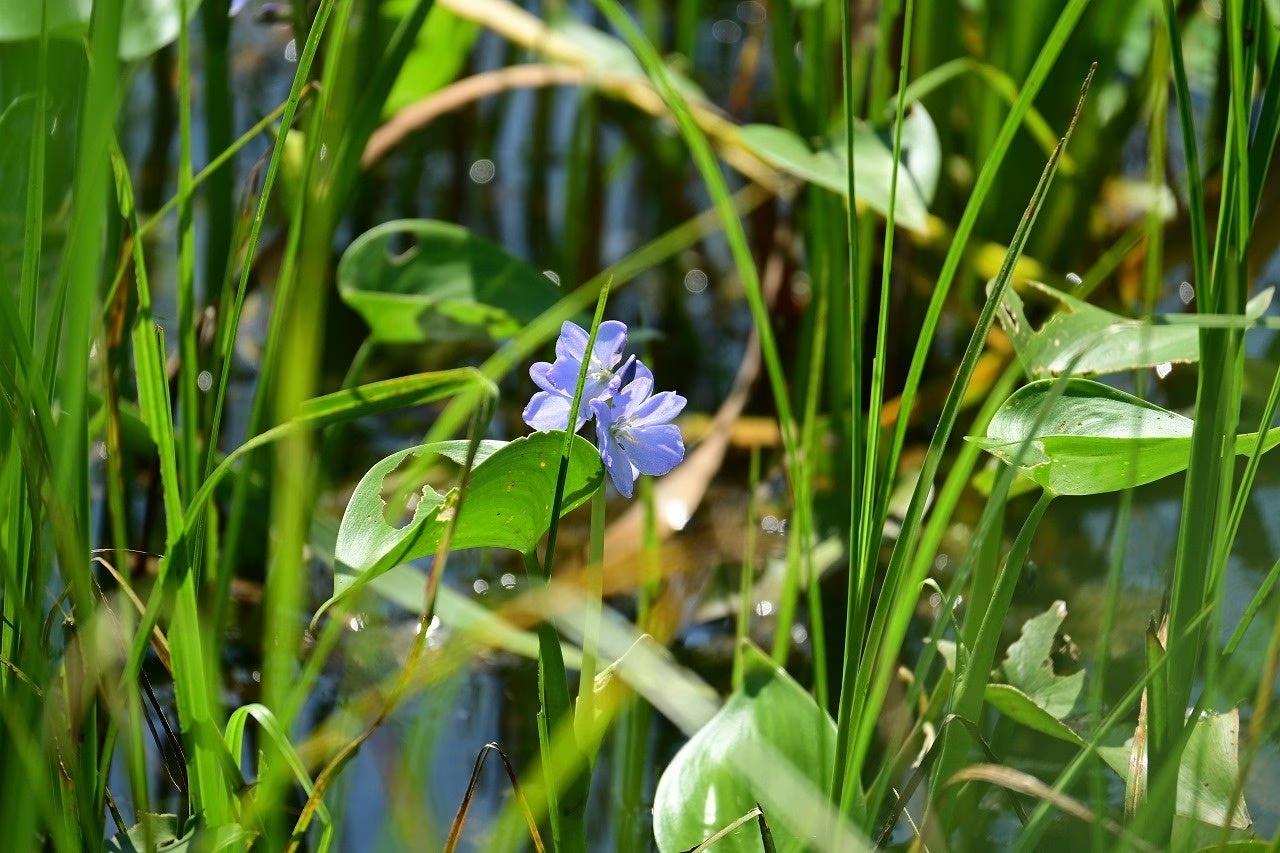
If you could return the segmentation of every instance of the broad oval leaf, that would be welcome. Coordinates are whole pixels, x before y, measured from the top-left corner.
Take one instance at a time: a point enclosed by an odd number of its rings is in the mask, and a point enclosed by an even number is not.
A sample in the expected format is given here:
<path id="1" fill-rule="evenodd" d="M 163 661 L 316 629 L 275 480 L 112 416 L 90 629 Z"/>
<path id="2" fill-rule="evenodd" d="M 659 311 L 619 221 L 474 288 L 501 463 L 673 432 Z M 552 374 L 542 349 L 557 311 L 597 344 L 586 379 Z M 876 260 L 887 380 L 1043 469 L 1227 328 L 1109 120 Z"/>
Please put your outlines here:
<path id="1" fill-rule="evenodd" d="M 460 515 L 454 528 L 451 550 L 497 547 L 523 552 L 531 552 L 548 529 L 564 438 L 562 432 L 539 432 L 510 442 L 482 441 Z M 335 548 L 334 596 L 320 609 L 322 613 L 346 593 L 399 564 L 434 554 L 448 525 L 450 514 L 456 505 L 456 489 L 443 495 L 424 484 L 411 521 L 399 527 L 387 520 L 382 491 L 384 480 L 407 461 L 428 461 L 436 455 L 460 464 L 466 460 L 467 441 L 448 441 L 411 448 L 392 454 L 375 465 L 358 483 L 340 522 Z M 581 506 L 603 484 L 603 467 L 598 452 L 585 438 L 573 436 L 561 515 Z"/>
<path id="2" fill-rule="evenodd" d="M 86 33 L 92 10 L 92 0 L 0 0 L 0 42 L 39 38 L 41 30 L 42 2 L 45 7 L 46 23 L 49 34 L 55 37 L 78 38 Z M 124 0 L 119 48 L 119 58 L 128 61 L 141 60 L 178 38 L 181 22 L 181 0 Z M 201 0 L 185 0 L 189 20 L 199 7 Z"/>
<path id="3" fill-rule="evenodd" d="M 781 127 L 753 123 L 740 128 L 740 139 L 745 146 L 772 166 L 841 195 L 847 195 L 846 156 L 843 141 L 815 152 L 799 135 Z M 893 164 L 892 151 L 874 131 L 862 122 L 855 125 L 854 142 L 855 192 L 858 200 L 887 217 Z M 927 232 L 927 203 L 909 166 L 900 170 L 895 213 L 896 224 L 919 233 Z M 924 145 L 931 137 L 923 128 L 908 124 L 922 146 L 919 156 L 926 181 L 937 160 L 936 150 L 930 153 Z M 910 164 L 911 151 L 904 149 L 904 158 Z"/>
<path id="4" fill-rule="evenodd" d="M 1012 340 L 1020 363 L 1029 377 L 1039 378 L 1069 373 L 1076 375 L 1099 375 L 1164 364 L 1196 362 L 1199 358 L 1199 329 L 1193 325 L 1158 325 L 1128 318 L 1097 307 L 1039 282 L 1028 281 L 1032 288 L 1051 297 L 1063 307 L 1037 330 L 1033 329 L 1026 316 L 1023 301 L 1012 288 L 1007 288 L 997 315 L 1005 332 Z M 1257 294 L 1246 306 L 1246 316 L 1257 319 L 1265 313 L 1272 300 L 1273 289 L 1269 288 Z"/>
<path id="5" fill-rule="evenodd" d="M 337 273 L 340 296 L 370 325 L 372 339 L 383 343 L 402 344 L 481 337 L 497 340 L 515 335 L 523 326 L 559 301 L 563 293 L 540 271 L 459 226 L 432 220 L 401 220 L 377 226 L 357 238 L 344 252 Z M 402 252 L 396 246 L 409 243 Z"/>
<path id="6" fill-rule="evenodd" d="M 1051 493 L 1062 495 L 1097 494 L 1142 485 L 1184 470 L 1189 465 L 1193 420 L 1101 383 L 1085 379 L 1043 380 L 1029 383 L 1009 397 L 990 421 L 985 438 L 969 438 L 1000 459 L 1019 466 L 1020 472 Z M 1257 432 L 1236 436 L 1235 453 L 1251 453 L 1259 438 Z M 1280 441 L 1280 427 L 1265 434 L 1264 451 Z M 1066 384 L 1055 400 L 1055 383 Z"/>
<path id="7" fill-rule="evenodd" d="M 835 745 L 835 724 L 804 689 L 760 651 L 749 645 L 745 651 L 743 687 L 732 695 L 718 713 L 679 750 L 660 778 L 654 800 L 654 833 L 660 851 L 688 851 L 759 804 L 763 805 L 778 851 L 797 851 L 819 842 L 816 826 L 812 837 L 798 835 L 785 818 L 793 804 L 777 801 L 770 791 L 752 786 L 733 761 L 750 761 L 763 750 L 785 759 L 821 792 L 829 782 Z M 716 843 L 715 853 L 759 853 L 763 848 L 753 821 Z"/>

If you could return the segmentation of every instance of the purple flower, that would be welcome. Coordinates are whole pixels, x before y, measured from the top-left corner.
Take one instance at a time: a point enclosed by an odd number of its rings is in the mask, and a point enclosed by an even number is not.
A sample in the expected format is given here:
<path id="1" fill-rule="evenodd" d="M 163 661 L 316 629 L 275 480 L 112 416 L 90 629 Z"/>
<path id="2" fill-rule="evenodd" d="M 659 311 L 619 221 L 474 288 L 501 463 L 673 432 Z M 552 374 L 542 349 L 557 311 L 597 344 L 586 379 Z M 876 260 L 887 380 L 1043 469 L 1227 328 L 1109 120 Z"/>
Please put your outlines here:
<path id="1" fill-rule="evenodd" d="M 556 359 L 554 363 L 538 362 L 530 367 L 530 376 L 540 390 L 532 397 L 523 414 L 524 422 L 537 431 L 566 429 L 572 402 L 590 334 L 572 322 L 565 322 L 556 344 Z M 616 390 L 622 383 L 622 378 L 616 370 L 621 359 L 627 336 L 627 325 L 618 321 L 606 321 L 600 324 L 589 364 L 574 432 L 579 431 L 591 415 L 592 403 Z M 632 362 L 628 361 L 621 372 L 630 372 Z"/>
<path id="2" fill-rule="evenodd" d="M 679 428 L 670 422 L 684 409 L 686 399 L 671 390 L 652 395 L 653 375 L 643 364 L 635 362 L 634 378 L 610 396 L 592 401 L 591 409 L 597 420 L 597 436 L 602 459 L 617 490 L 630 499 L 638 473 L 656 476 L 666 474 L 682 461 L 685 451 Z"/>

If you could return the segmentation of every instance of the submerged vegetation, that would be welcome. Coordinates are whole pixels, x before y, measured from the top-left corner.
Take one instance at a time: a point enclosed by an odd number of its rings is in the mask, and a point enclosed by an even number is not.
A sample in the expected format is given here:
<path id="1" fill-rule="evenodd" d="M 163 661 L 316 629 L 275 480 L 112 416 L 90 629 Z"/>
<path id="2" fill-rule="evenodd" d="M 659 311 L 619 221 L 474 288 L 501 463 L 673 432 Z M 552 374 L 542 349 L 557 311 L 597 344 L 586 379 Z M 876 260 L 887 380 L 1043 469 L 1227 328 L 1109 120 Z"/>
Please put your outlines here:
<path id="1" fill-rule="evenodd" d="M 1280 133 L 1280 7 L 1263 0 L 962 0 L 591 0 L 294 0 L 0 0 L 0 836 L 5 850 L 847 851 L 869 849 L 1271 849 L 1280 843 L 1280 720 L 1272 710 L 1280 661 L 1278 478 L 1266 453 L 1280 443 L 1273 156 Z"/>

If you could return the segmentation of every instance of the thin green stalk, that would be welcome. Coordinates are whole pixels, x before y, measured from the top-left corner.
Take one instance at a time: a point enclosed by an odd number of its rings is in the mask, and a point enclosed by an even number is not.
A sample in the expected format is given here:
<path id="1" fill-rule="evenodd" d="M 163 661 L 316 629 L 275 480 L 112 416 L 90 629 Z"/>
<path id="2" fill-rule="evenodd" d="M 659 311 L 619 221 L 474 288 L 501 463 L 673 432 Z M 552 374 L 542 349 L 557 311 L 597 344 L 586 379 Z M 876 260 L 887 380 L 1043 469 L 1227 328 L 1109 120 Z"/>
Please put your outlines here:
<path id="1" fill-rule="evenodd" d="M 798 477 L 805 462 L 798 454 L 799 445 L 796 423 L 791 407 L 785 374 L 770 323 L 768 308 L 742 223 L 735 209 L 724 178 L 709 142 L 692 115 L 683 94 L 674 86 L 660 56 L 637 28 L 629 15 L 616 0 L 594 0 L 595 4 L 628 44 L 673 115 L 724 226 L 724 230 L 759 337 L 761 350 L 777 412 L 789 469 L 793 478 Z"/>
<path id="2" fill-rule="evenodd" d="M 1280 559 L 1278 559 L 1269 571 L 1246 607 L 1235 629 L 1223 649 L 1223 655 L 1229 657 L 1235 653 L 1252 621 L 1265 603 L 1280 576 Z"/>
<path id="3" fill-rule="evenodd" d="M 574 720 L 580 744 L 591 746 L 588 752 L 588 767 L 594 760 L 598 741 L 595 735 L 594 681 L 598 670 L 598 651 L 603 592 L 604 538 L 606 523 L 606 491 L 602 487 L 592 496 L 587 566 L 585 574 L 588 609 L 583 618 L 582 661 L 580 671 L 578 698 L 575 709 Z"/>
<path id="4" fill-rule="evenodd" d="M 1153 700 L 1152 706 L 1163 704 L 1164 726 L 1150 726 L 1150 777 L 1157 780 L 1171 775 L 1178 764 L 1186 726 L 1181 710 L 1189 705 L 1199 661 L 1207 662 L 1206 692 L 1211 692 L 1213 661 L 1206 658 L 1204 645 L 1210 632 L 1190 626 L 1191 620 L 1206 601 L 1222 601 L 1215 584 L 1215 559 L 1228 545 L 1224 541 L 1235 458 L 1223 445 L 1237 431 L 1243 363 L 1243 339 L 1240 330 L 1201 329 L 1195 421 L 1173 572 L 1168 629 L 1170 662 L 1167 691 Z M 1244 20 L 1244 0 L 1228 0 L 1225 26 L 1229 51 L 1231 120 L 1228 125 L 1218 232 L 1214 247 L 1214 265 L 1207 292 L 1202 288 L 1199 309 L 1237 315 L 1242 310 L 1247 289 L 1247 250 L 1252 219 L 1247 199 L 1247 103 L 1243 47 L 1239 33 L 1231 34 L 1232 23 Z M 1146 800 L 1145 838 L 1155 844 L 1166 843 L 1172 830 L 1173 803 L 1152 795 Z M 1174 643 L 1187 634 L 1191 639 L 1184 652 L 1174 654 Z M 1217 607 L 1209 623 L 1216 626 Z"/>
<path id="5" fill-rule="evenodd" d="M 1194 286 L 1198 288 L 1208 287 L 1210 279 L 1210 271 L 1205 202 L 1197 139 L 1195 134 L 1194 113 L 1185 63 L 1175 0 L 1164 0 L 1165 26 L 1171 57 L 1171 64 L 1187 178 L 1188 208 L 1192 247 Z"/>
<path id="6" fill-rule="evenodd" d="M 193 216 L 191 115 L 192 111 L 190 37 L 188 22 L 188 0 L 179 0 L 178 72 L 179 106 L 178 230 L 179 248 L 177 310 L 179 342 L 178 404 L 180 433 L 179 440 L 179 469 L 184 490 L 191 494 L 197 482 L 199 449 L 198 362 L 196 332 L 195 277 L 195 240 Z"/>
<path id="7" fill-rule="evenodd" d="M 732 678 L 732 687 L 736 692 L 742 685 L 743 667 L 742 654 L 744 643 L 749 636 L 749 629 L 754 600 L 754 581 L 756 549 L 758 539 L 757 516 L 757 494 L 760 477 L 760 447 L 753 447 L 750 456 L 748 480 L 748 498 L 744 538 L 745 542 L 744 553 L 739 575 L 738 600 L 739 604 L 735 626 L 735 639 Z"/>
<path id="8" fill-rule="evenodd" d="M 906 432 L 928 356 L 946 300 L 966 252 L 971 234 L 1017 132 L 1085 10 L 1091 0 L 1071 0 L 1063 9 L 1040 51 L 1024 83 L 1017 101 L 1010 110 L 983 162 L 982 168 L 969 195 L 959 223 L 952 238 L 932 292 L 900 398 L 899 415 L 889 447 L 885 471 L 896 471 L 905 441 Z M 879 521 L 883 522 L 887 508 L 888 486 L 887 481 L 878 498 Z M 904 534 L 912 533 L 904 527 Z"/>
<path id="9" fill-rule="evenodd" d="M 621 806 L 614 845 L 623 853 L 649 850 L 648 820 L 644 804 L 652 715 L 652 706 L 642 698 L 632 698 L 622 709 L 616 748 L 618 767 L 616 774 L 617 798 Z M 640 485 L 643 514 L 642 547 L 642 575 L 637 594 L 637 626 L 645 633 L 659 633 L 653 611 L 656 588 L 656 565 L 659 543 L 651 478 L 643 478 Z"/>
<path id="10" fill-rule="evenodd" d="M 19 313 L 32 345 L 36 339 L 36 304 L 40 278 L 44 207 L 46 156 L 46 125 L 48 109 L 48 4 L 41 4 L 41 32 L 38 42 L 37 65 L 37 89 L 32 124 L 34 131 L 30 139 L 24 221 L 22 263 L 19 282 Z"/>
<path id="11" fill-rule="evenodd" d="M 1092 71 L 1082 86 L 1080 102 L 1064 136 L 1045 167 L 1012 240 L 998 276 L 967 345 L 959 370 L 940 414 L 938 426 L 931 441 L 902 526 L 902 531 L 892 554 L 884 588 L 874 612 L 868 649 L 859 664 L 851 714 L 847 718 L 855 729 L 849 740 L 851 754 L 845 761 L 847 780 L 842 808 L 846 806 L 861 771 L 915 603 L 916 591 L 924 577 L 904 574 L 917 541 L 926 498 L 931 491 L 941 457 L 957 419 L 960 403 L 971 379 L 999 305 L 1011 282 L 1014 267 L 1021 255 L 1054 176 L 1059 158 L 1073 132 L 1092 78 Z"/>
<path id="12" fill-rule="evenodd" d="M 810 638 L 813 660 L 813 694 L 819 707 L 829 707 L 825 632 L 819 575 L 813 564 L 813 550 L 815 543 L 813 493 L 814 468 L 807 464 L 796 481 L 795 530 L 788 544 L 788 574 L 803 570 L 806 586 Z M 835 285 L 835 277 L 831 273 L 834 260 L 825 249 L 815 250 L 813 290 L 815 295 L 810 344 L 806 369 L 807 375 L 801 433 L 801 453 L 806 460 L 814 459 L 818 451 L 819 410 L 825 366 L 831 292 Z M 789 618 L 780 618 L 774 640 L 774 658 L 784 662 L 792 642 Z M 825 195 L 812 199 L 819 216 L 833 205 L 830 197 Z M 819 240 L 814 240 L 815 249 L 822 245 Z M 784 624 L 788 631 L 782 633 Z"/>
<path id="13" fill-rule="evenodd" d="M 321 0 L 297 63 L 297 69 L 281 117 L 281 130 L 276 139 L 264 177 L 244 254 L 244 260 L 231 311 L 221 339 L 216 342 L 217 388 L 214 399 L 214 411 L 208 427 L 208 445 L 204 468 L 205 474 L 212 469 L 216 455 L 235 342 L 248 286 L 271 197 L 284 155 L 286 139 L 308 84 L 311 67 L 336 0 Z M 208 168 L 215 168 L 216 160 Z"/>
<path id="14" fill-rule="evenodd" d="M 558 635 L 553 625 L 545 620 L 539 627 L 539 688 L 542 725 L 539 730 L 541 748 L 546 758 L 551 747 L 548 732 L 557 730 L 571 719 L 571 703 L 566 672 Z M 599 296 L 568 416 L 541 571 L 542 583 L 549 585 L 553 576 L 558 529 L 566 484 L 574 431 L 568 427 L 576 424 L 599 327 L 602 321 L 610 287 L 606 282 Z M 586 842 L 584 822 L 589 779 L 584 775 L 563 792 L 556 792 L 549 787 L 554 817 L 552 827 L 555 846 L 558 851 L 586 851 Z"/>
<path id="15" fill-rule="evenodd" d="M 990 598 L 986 605 L 983 618 L 963 672 L 957 673 L 956 687 L 951 704 L 951 714 L 965 720 L 978 720 L 990 671 L 993 666 L 1004 623 L 1037 527 L 1054 496 L 1048 491 L 1042 493 L 1024 521 L 1002 566 Z M 936 764 L 935 791 L 940 790 L 940 784 L 951 777 L 965 759 L 971 742 L 967 732 L 950 727 L 945 734 L 941 755 Z"/>
<path id="16" fill-rule="evenodd" d="M 864 301 L 857 290 L 856 273 L 859 266 L 858 216 L 855 203 L 856 175 L 853 152 L 854 128 L 853 56 L 850 44 L 853 0 L 839 0 L 841 12 L 842 86 L 845 163 L 847 178 L 846 219 L 849 326 L 850 395 L 848 416 L 850 421 L 850 489 L 863 481 L 862 467 L 864 455 L 866 426 L 862 411 Z M 863 577 L 861 556 L 866 546 L 862 538 L 861 511 L 859 498 L 851 493 L 848 538 L 848 579 L 845 633 L 837 725 L 836 750 L 831 788 L 833 803 L 843 803 L 851 721 L 853 686 L 861 654 L 863 617 L 859 612 L 860 603 L 869 597 L 869 578 Z"/>
<path id="17" fill-rule="evenodd" d="M 206 152 L 226 152 L 233 144 L 234 112 L 230 82 L 230 65 L 229 61 L 230 29 L 229 0 L 203 0 L 201 7 L 201 30 L 204 44 L 203 85 L 204 116 Z M 207 232 L 205 236 L 204 275 L 207 302 L 215 302 L 211 295 L 221 293 L 227 282 L 235 220 L 234 192 L 235 184 L 235 170 L 229 166 L 213 170 L 205 195 Z M 195 183 L 193 176 L 189 189 L 194 191 Z"/>
<path id="18" fill-rule="evenodd" d="M 935 501 L 913 562 L 913 576 L 925 576 L 933 565 L 944 536 L 952 521 L 955 510 L 970 482 L 972 472 L 982 453 L 981 449 L 973 442 L 966 442 L 959 450 Z M 960 592 L 970 580 L 969 574 L 973 561 L 964 560 L 956 573 L 940 610 L 943 617 L 935 621 L 902 702 L 903 707 L 913 707 L 926 684 L 933 661 L 937 654 L 937 644 L 952 621 L 949 617 Z M 1022 375 L 1016 362 L 1010 364 L 989 392 L 971 426 L 973 434 L 982 434 L 993 416 L 1013 390 L 1015 383 Z M 895 768 L 901 767 L 911 757 L 903 753 L 898 760 L 883 763 L 868 793 L 866 812 L 869 816 L 879 816 L 885 799 L 895 779 Z M 975 534 L 975 540 L 999 541 L 998 532 L 985 534 L 979 529 Z M 913 736 L 902 740 L 904 751 L 915 741 Z M 997 482 L 993 493 L 1007 491 L 1003 483 Z M 937 719 L 927 715 L 916 722 L 918 727 L 925 718 Z M 969 593 L 969 600 L 984 600 Z M 938 702 L 936 691 L 931 701 Z"/>
<path id="19" fill-rule="evenodd" d="M 861 490 L 859 532 L 860 551 L 856 554 L 858 575 L 864 595 L 869 593 L 869 583 L 864 582 L 870 577 L 879 540 L 873 533 L 883 528 L 883 521 L 877 508 L 881 417 L 884 402 L 888 330 L 888 317 L 891 299 L 893 248 L 895 229 L 887 226 L 884 236 L 878 316 L 875 337 L 875 351 L 871 366 L 871 382 L 866 441 L 862 466 L 863 481 Z M 893 147 L 893 160 L 890 185 L 888 222 L 893 223 L 900 174 L 907 73 L 913 29 L 914 0 L 907 0 L 903 21 L 903 47 L 899 68 Z M 856 636 L 861 636 L 871 603 L 865 598 L 857 602 Z M 896 460 L 891 457 L 886 472 L 884 490 L 887 496 L 896 467 Z M 906 423 L 908 410 L 903 409 L 899 423 Z"/>
<path id="20" fill-rule="evenodd" d="M 292 200 L 288 232 L 265 344 L 248 421 L 249 433 L 255 433 L 269 422 L 282 423 L 296 416 L 318 387 L 333 235 L 338 216 L 332 188 L 332 162 L 321 156 L 322 146 L 335 147 L 336 128 L 349 114 L 351 82 L 344 80 L 338 70 L 352 68 L 352 0 L 339 0 L 334 10 L 334 24 L 327 42 L 320 96 L 306 126 L 301 188 Z M 270 482 L 269 515 L 273 536 L 267 552 L 267 568 L 263 593 L 262 700 L 288 728 L 294 721 L 282 717 L 290 688 L 297 676 L 296 650 L 303 634 L 296 614 L 303 608 L 306 571 L 305 557 L 318 474 L 315 432 L 305 427 L 276 444 L 269 459 Z M 231 573 L 238 554 L 238 540 L 247 491 L 236 484 L 219 576 Z M 283 766 L 268 767 L 267 776 L 286 778 Z M 276 817 L 268 806 L 264 811 L 269 830 Z"/>
<path id="21" fill-rule="evenodd" d="M 899 415 L 884 470 L 896 471 L 918 387 L 945 302 L 980 212 L 1016 132 L 1090 0 L 1072 0 L 1062 11 L 1045 43 L 976 180 L 933 289 L 900 400 Z M 855 571 L 851 577 L 850 621 L 846 632 L 845 677 L 837 726 L 836 787 L 841 802 L 847 801 L 851 792 L 844 790 L 844 775 L 848 772 L 850 743 L 859 758 L 853 764 L 860 765 L 871 731 L 854 711 L 855 706 L 866 699 L 871 666 L 859 651 L 865 617 L 858 616 L 857 603 L 868 599 L 870 578 L 860 578 Z M 932 487 L 942 451 L 954 422 L 954 413 L 977 358 L 968 352 L 933 439 L 891 560 L 889 578 L 892 585 L 914 549 L 924 508 L 922 499 Z M 854 458 L 858 456 L 859 444 L 860 396 L 856 389 L 861 377 L 859 300 L 854 293 L 853 306 L 854 435 Z M 852 554 L 860 555 L 873 544 L 862 539 L 860 522 L 857 536 L 851 530 Z M 868 651 L 873 653 L 888 614 L 873 624 Z M 849 85 L 846 81 L 846 136 L 852 137 Z M 852 206 L 850 210 L 850 250 L 851 268 L 856 257 Z M 894 627 L 888 648 L 896 655 L 901 629 Z M 878 518 L 883 525 L 888 492 L 884 489 Z M 905 627 L 905 614 L 899 611 L 890 622 Z M 861 482 L 865 476 L 855 463 L 852 482 Z M 846 78 L 850 77 L 851 59 L 846 48 Z M 1051 164 L 1061 157 L 1061 143 L 1051 157 Z M 861 686 L 854 685 L 853 672 L 856 668 Z M 852 738 L 852 728 L 859 729 L 858 742 Z M 995 309 L 989 300 L 983 314 Z M 978 328 L 985 335 L 990 322 Z M 848 169 L 852 192 L 853 169 Z M 872 534 L 882 528 L 872 526 Z M 871 706 L 878 709 L 880 699 Z"/>

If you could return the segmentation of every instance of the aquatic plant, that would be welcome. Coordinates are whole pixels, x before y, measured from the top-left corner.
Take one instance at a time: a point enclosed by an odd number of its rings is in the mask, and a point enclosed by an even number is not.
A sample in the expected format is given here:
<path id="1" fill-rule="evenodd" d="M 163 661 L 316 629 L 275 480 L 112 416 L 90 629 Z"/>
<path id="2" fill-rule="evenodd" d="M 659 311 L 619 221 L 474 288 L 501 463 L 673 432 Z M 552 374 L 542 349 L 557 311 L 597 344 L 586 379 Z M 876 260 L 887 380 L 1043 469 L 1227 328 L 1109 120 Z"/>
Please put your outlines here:
<path id="1" fill-rule="evenodd" d="M 1272 162 L 1280 135 L 1280 12 L 1260 0 L 1038 3 L 793 0 L 723 4 L 456 0 L 0 0 L 0 840 L 11 850 L 472 849 L 726 851 L 911 849 L 1262 849 L 1277 845 L 1275 689 L 1280 666 L 1273 455 L 1280 438 Z"/>

